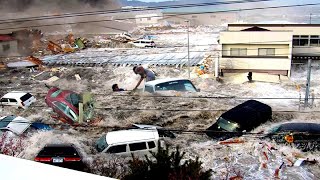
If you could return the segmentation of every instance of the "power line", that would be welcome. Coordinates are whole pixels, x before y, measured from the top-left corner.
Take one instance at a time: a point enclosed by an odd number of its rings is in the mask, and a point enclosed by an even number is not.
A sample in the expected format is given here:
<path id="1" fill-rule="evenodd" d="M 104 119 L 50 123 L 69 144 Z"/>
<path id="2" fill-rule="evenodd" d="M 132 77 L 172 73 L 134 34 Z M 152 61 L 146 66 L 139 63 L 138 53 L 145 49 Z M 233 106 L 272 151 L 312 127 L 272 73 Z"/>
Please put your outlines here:
<path id="1" fill-rule="evenodd" d="M 126 12 L 134 12 L 154 10 L 173 9 L 191 7 L 197 7 L 210 6 L 223 5 L 238 4 L 249 3 L 262 2 L 275 1 L 273 0 L 239 0 L 237 1 L 229 1 L 225 2 L 225 1 L 221 2 L 203 3 L 190 4 L 172 5 L 156 6 L 152 7 L 148 7 L 136 9 L 115 9 L 111 10 L 93 11 L 89 12 L 71 13 L 67 13 L 60 15 L 50 15 L 33 17 L 21 18 L 10 19 L 6 19 L 0 20 L 0 24 L 8 23 L 25 22 L 39 20 L 44 20 L 53 19 L 64 18 L 73 17 L 84 16 L 95 15 L 108 14 Z"/>
<path id="2" fill-rule="evenodd" d="M 39 27 L 43 27 L 54 26 L 78 24 L 91 23 L 101 22 L 114 21 L 118 20 L 119 21 L 124 20 L 137 19 L 135 18 L 118 18 L 120 19 L 115 19 L 111 20 L 109 19 L 90 21 L 81 21 L 77 22 L 61 23 L 52 24 L 40 25 L 34 25 L 19 27 L 5 28 L 1 28 L 0 30 L 4 30 L 21 29 L 34 28 Z M 274 6 L 253 8 L 249 8 L 241 9 L 241 11 L 257 10 L 270 9 L 286 8 L 293 7 L 298 7 L 313 6 L 320 5 L 320 3 L 309 3 L 305 4 L 298 4 L 292 5 Z M 187 13 L 183 13 L 176 15 L 167 15 L 165 16 L 170 16 L 175 17 L 173 16 L 188 15 L 205 14 L 212 13 L 231 12 L 239 11 L 239 9 L 235 9 L 231 10 L 224 10 L 212 12 L 208 11 L 209 12 L 201 12 Z M 156 15 L 154 16 L 148 16 L 151 17 L 161 17 L 163 16 Z"/>

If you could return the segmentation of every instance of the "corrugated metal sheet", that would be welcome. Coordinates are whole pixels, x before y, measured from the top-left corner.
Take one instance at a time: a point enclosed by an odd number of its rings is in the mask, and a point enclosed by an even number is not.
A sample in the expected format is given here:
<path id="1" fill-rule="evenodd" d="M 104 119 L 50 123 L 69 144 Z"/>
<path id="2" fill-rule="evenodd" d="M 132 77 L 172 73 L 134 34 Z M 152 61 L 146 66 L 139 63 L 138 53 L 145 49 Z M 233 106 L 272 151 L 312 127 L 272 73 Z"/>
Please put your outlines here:
<path id="1" fill-rule="evenodd" d="M 110 54 L 106 54 L 102 53 L 100 56 L 96 54 L 93 56 L 89 56 L 90 53 L 86 53 L 86 56 L 82 55 L 72 54 L 61 55 L 47 56 L 43 59 L 43 62 L 48 65 L 60 65 L 58 64 L 65 65 L 102 65 L 111 64 L 117 66 L 137 65 L 144 64 L 148 64 L 158 66 L 164 66 L 164 65 L 168 66 L 187 65 L 188 63 L 188 57 L 187 53 L 167 53 L 143 55 L 125 55 L 117 56 Z M 205 53 L 201 52 L 190 52 L 190 65 L 194 66 L 201 63 L 204 59 Z"/>

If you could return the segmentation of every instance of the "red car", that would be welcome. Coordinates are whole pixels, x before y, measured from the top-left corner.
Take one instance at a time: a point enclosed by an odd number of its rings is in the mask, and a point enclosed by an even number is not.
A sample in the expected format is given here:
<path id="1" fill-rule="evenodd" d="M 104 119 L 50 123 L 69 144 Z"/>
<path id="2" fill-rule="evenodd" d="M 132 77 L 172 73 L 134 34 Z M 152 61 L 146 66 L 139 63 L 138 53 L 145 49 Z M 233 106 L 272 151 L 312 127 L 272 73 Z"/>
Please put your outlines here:
<path id="1" fill-rule="evenodd" d="M 79 120 L 79 103 L 81 99 L 80 95 L 72 91 L 68 90 L 62 90 L 56 87 L 52 87 L 48 92 L 45 98 L 45 101 L 48 106 L 52 108 L 54 112 L 58 114 L 58 119 L 66 123 L 73 124 L 77 124 Z"/>

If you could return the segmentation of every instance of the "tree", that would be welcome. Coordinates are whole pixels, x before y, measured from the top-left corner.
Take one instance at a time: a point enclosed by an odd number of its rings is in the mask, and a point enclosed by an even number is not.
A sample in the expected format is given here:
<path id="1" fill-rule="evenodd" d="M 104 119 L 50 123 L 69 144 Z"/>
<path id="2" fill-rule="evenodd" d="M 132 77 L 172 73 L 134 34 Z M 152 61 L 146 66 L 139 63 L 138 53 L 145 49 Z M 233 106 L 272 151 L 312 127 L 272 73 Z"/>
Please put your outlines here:
<path id="1" fill-rule="evenodd" d="M 182 162 L 185 152 L 181 153 L 178 147 L 176 147 L 176 151 L 169 153 L 169 147 L 163 148 L 158 143 L 158 152 L 154 153 L 155 152 L 150 152 L 152 156 L 151 157 L 145 156 L 145 160 L 141 160 L 133 156 L 132 155 L 132 160 L 129 161 L 129 172 L 123 179 L 127 180 L 136 179 L 159 179 L 163 180 L 167 179 L 172 180 L 183 180 L 187 179 L 198 180 L 202 180 L 209 179 L 211 175 L 211 170 L 203 171 L 201 167 L 202 163 L 197 157 L 195 161 L 191 159 L 187 160 L 183 163 Z"/>

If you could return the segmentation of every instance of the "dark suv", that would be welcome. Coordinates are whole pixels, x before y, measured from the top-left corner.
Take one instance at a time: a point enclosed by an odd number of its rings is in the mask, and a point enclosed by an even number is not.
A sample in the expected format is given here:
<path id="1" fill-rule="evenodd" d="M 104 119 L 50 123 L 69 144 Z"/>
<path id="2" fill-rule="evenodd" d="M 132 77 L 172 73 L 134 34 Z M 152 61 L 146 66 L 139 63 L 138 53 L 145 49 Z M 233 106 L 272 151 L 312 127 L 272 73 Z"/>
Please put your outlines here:
<path id="1" fill-rule="evenodd" d="M 84 165 L 82 161 L 82 158 L 78 152 L 73 144 L 47 144 L 38 154 L 35 158 L 35 161 L 39 162 L 67 168 L 81 171 L 84 169 Z"/>
<path id="2" fill-rule="evenodd" d="M 213 125 L 208 128 L 206 134 L 214 139 L 223 140 L 236 136 L 241 136 L 244 132 L 248 132 L 259 126 L 272 118 L 272 111 L 271 107 L 265 104 L 258 101 L 253 100 L 249 100 L 227 111 L 221 115 Z"/>

